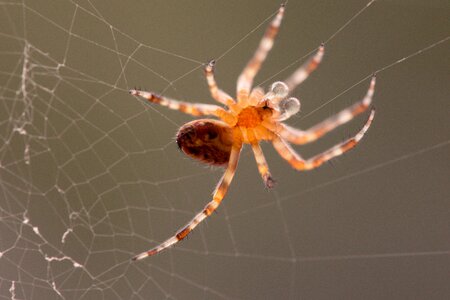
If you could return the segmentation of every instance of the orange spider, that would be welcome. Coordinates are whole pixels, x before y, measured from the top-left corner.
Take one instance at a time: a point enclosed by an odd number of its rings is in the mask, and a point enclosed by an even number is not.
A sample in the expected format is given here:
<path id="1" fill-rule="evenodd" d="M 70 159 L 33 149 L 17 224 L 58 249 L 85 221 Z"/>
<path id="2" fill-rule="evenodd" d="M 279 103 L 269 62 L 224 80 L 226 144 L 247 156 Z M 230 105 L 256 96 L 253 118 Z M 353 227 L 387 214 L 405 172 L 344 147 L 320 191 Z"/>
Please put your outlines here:
<path id="1" fill-rule="evenodd" d="M 300 111 L 299 99 L 286 97 L 315 70 L 321 61 L 324 54 L 324 45 L 321 45 L 315 55 L 293 73 L 285 82 L 274 82 L 266 94 L 261 87 L 251 88 L 254 78 L 272 47 L 284 14 L 286 6 L 282 5 L 266 31 L 253 57 L 244 69 L 237 81 L 237 101 L 219 88 L 214 80 L 214 60 L 205 67 L 205 73 L 211 95 L 214 99 L 227 107 L 226 109 L 216 105 L 182 102 L 148 92 L 132 89 L 129 94 L 142 97 L 154 103 L 195 116 L 214 116 L 221 120 L 205 119 L 194 120 L 182 126 L 177 133 L 176 140 L 180 149 L 189 156 L 211 165 L 225 165 L 226 169 L 213 194 L 213 199 L 187 224 L 173 236 L 155 247 L 134 257 L 133 260 L 139 260 L 158 253 L 183 239 L 201 222 L 213 213 L 218 207 L 226 194 L 235 173 L 243 144 L 251 144 L 259 171 L 265 184 L 270 189 L 274 183 L 259 143 L 261 141 L 271 141 L 278 153 L 295 169 L 304 171 L 313 169 L 353 148 L 362 138 L 372 123 L 375 111 L 371 110 L 369 117 L 362 129 L 354 136 L 339 144 L 309 159 L 304 159 L 292 149 L 289 143 L 302 144 L 312 142 L 366 110 L 371 103 L 375 87 L 375 77 L 373 77 L 366 95 L 362 100 L 343 110 L 337 114 L 305 131 L 293 128 L 281 122 Z"/>

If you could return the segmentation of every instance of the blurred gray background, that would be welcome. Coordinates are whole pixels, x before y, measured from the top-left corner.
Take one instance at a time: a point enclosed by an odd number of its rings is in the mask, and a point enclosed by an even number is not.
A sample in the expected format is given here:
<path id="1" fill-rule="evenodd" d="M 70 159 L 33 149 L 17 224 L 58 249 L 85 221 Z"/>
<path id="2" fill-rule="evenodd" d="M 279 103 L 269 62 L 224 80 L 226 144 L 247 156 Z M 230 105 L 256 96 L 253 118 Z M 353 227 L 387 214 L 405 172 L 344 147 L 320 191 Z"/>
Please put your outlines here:
<path id="1" fill-rule="evenodd" d="M 277 11 L 280 1 L 61 1 L 0 2 L 0 214 L 0 299 L 446 299 L 450 297 L 450 196 L 449 47 L 450 5 L 447 1 L 376 1 L 340 31 L 369 1 L 290 1 L 276 44 L 255 82 L 264 86 L 287 77 L 322 41 L 326 41 L 326 55 L 320 67 L 294 94 L 302 102 L 302 112 L 287 123 L 305 129 L 359 100 L 365 94 L 372 72 L 379 71 L 374 103 L 377 110 L 373 126 L 357 148 L 317 170 L 304 173 L 295 172 L 268 144 L 262 146 L 278 186 L 269 192 L 263 186 L 250 150 L 245 148 L 231 189 L 219 210 L 184 241 L 157 256 L 133 263 L 129 259 L 169 237 L 207 203 L 222 172 L 186 158 L 177 148 L 173 138 L 179 126 L 192 119 L 182 113 L 143 103 L 126 92 L 136 86 L 186 101 L 212 103 L 202 71 L 202 63 L 216 57 L 216 79 L 223 89 L 234 95 L 236 79 L 259 42 L 270 16 Z M 365 114 L 312 145 L 294 148 L 307 158 L 356 133 L 365 121 Z"/>

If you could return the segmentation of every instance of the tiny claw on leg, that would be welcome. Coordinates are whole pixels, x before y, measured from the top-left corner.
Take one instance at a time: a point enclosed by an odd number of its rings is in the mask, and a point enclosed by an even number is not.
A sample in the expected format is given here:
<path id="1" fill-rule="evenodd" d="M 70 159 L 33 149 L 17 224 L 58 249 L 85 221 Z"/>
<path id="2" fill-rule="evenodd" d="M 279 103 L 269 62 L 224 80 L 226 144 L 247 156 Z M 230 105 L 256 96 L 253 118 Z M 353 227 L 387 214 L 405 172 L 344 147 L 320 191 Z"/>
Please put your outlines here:
<path id="1" fill-rule="evenodd" d="M 267 189 L 271 189 L 275 187 L 276 182 L 271 175 L 267 175 L 265 176 L 264 177 L 264 182 L 265 186 Z"/>

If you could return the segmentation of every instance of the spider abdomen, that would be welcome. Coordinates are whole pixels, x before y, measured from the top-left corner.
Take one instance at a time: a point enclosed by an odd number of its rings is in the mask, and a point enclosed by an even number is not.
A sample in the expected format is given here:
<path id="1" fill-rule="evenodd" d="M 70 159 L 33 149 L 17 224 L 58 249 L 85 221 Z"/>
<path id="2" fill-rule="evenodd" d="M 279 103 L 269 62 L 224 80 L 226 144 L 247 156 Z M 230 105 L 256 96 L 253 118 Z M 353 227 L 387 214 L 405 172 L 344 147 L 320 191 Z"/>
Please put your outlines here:
<path id="1" fill-rule="evenodd" d="M 232 130 L 223 122 L 210 119 L 201 119 L 192 121 L 183 125 L 177 133 L 176 140 L 178 146 L 184 153 L 192 158 L 196 159 L 208 164 L 215 165 L 224 165 L 228 163 L 231 151 L 233 140 Z"/>

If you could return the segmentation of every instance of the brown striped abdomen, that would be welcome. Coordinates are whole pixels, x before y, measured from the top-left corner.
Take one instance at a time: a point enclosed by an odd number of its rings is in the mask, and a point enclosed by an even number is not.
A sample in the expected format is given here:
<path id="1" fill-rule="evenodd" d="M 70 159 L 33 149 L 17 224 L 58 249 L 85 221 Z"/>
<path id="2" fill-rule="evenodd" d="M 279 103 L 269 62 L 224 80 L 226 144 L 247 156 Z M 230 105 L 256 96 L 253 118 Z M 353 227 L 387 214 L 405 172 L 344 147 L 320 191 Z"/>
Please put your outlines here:
<path id="1" fill-rule="evenodd" d="M 193 158 L 212 165 L 224 165 L 228 163 L 230 155 L 233 140 L 232 131 L 225 122 L 209 119 L 200 119 L 187 123 L 180 128 L 177 134 L 176 139 L 178 146 L 184 153 Z"/>

